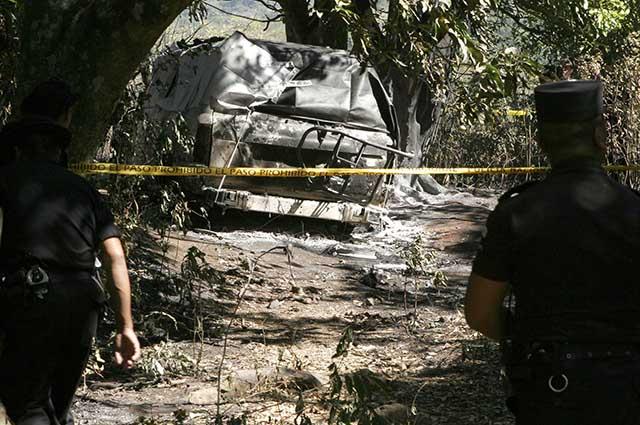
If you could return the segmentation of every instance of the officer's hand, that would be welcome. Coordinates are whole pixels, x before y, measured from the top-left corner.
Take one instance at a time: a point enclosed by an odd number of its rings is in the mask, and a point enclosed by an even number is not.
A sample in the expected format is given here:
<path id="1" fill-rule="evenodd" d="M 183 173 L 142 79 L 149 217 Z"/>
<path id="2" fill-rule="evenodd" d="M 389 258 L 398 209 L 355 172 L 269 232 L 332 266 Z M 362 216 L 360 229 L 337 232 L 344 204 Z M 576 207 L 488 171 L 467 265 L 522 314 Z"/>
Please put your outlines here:
<path id="1" fill-rule="evenodd" d="M 125 368 L 128 369 L 132 368 L 135 362 L 140 358 L 141 352 L 139 342 L 133 330 L 134 329 L 126 329 L 121 332 L 117 333 L 115 339 L 115 356 L 116 364 Z"/>

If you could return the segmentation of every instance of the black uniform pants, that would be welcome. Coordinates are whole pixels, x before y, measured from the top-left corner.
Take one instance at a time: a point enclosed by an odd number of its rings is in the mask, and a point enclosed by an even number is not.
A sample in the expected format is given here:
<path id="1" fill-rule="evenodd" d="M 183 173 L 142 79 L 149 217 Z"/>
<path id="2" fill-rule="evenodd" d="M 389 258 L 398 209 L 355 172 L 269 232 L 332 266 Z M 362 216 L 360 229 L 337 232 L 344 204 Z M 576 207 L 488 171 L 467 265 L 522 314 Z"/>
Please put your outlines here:
<path id="1" fill-rule="evenodd" d="M 534 367 L 532 377 L 528 379 L 511 381 L 516 394 L 514 406 L 517 425 L 614 425 L 640 425 L 640 360 L 627 358 L 593 360 L 576 360 L 563 363 L 561 371 L 567 378 L 566 389 L 561 392 L 555 392 L 549 387 L 550 367 L 546 366 Z M 558 390 L 564 386 L 564 379 L 560 374 L 553 379 L 552 386 Z"/>
<path id="2" fill-rule="evenodd" d="M 102 293 L 91 278 L 71 281 L 52 281 L 44 299 L 35 299 L 29 290 L 20 285 L 0 289 L 0 324 L 5 334 L 4 346 L 0 358 L 0 397 L 10 418 L 18 425 L 69 425 L 74 423 L 70 411 L 73 398 L 89 356 L 100 312 Z"/>

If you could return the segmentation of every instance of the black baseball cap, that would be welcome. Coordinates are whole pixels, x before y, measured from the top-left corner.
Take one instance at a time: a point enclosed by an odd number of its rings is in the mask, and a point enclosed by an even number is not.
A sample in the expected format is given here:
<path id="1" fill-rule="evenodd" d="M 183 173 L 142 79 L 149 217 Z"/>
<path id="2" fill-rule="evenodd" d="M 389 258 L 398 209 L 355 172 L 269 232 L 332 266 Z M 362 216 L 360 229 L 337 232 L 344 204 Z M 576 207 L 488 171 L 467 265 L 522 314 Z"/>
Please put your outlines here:
<path id="1" fill-rule="evenodd" d="M 596 118 L 604 112 L 603 101 L 603 83 L 598 80 L 566 80 L 539 85 L 535 89 L 535 99 L 538 122 L 565 122 L 586 121 Z"/>

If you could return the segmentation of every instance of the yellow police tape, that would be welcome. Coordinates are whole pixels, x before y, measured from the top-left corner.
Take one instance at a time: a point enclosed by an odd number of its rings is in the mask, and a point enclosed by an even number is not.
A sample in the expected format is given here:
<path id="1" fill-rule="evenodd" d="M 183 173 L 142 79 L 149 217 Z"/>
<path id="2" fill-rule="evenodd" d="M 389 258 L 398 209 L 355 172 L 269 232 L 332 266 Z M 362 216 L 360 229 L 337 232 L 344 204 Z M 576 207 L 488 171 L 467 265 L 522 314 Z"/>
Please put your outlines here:
<path id="1" fill-rule="evenodd" d="M 130 175 L 163 176 L 190 176 L 213 177 L 229 176 L 246 177 L 294 178 L 305 177 L 342 176 L 411 175 L 485 175 L 508 174 L 525 174 L 544 173 L 550 169 L 546 167 L 526 167 L 462 168 L 396 168 L 392 169 L 370 168 L 262 168 L 239 167 L 218 168 L 191 166 L 174 166 L 138 165 L 103 163 L 83 163 L 70 165 L 70 169 L 80 174 L 107 174 Z M 610 166 L 604 167 L 610 171 L 640 171 L 640 164 L 630 166 Z"/>
<path id="2" fill-rule="evenodd" d="M 507 115 L 510 116 L 525 116 L 529 115 L 529 110 L 516 110 L 511 109 L 507 110 Z"/>

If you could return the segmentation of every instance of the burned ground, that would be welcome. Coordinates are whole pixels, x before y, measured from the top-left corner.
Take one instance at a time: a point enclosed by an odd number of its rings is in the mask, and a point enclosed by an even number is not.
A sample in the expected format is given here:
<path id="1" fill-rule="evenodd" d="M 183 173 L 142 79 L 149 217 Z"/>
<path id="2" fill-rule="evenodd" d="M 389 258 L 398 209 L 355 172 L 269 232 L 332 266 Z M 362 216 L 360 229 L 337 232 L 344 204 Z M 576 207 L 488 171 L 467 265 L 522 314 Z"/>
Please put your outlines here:
<path id="1" fill-rule="evenodd" d="M 453 192 L 444 195 L 404 194 L 403 201 L 392 204 L 390 221 L 383 230 L 356 230 L 351 237 L 335 239 L 295 223 L 275 220 L 256 228 L 251 221 L 231 219 L 214 223 L 212 230 L 174 233 L 162 240 L 153 235 L 131 255 L 135 285 L 158 289 L 154 299 L 138 300 L 139 329 L 143 335 L 144 357 L 136 371 L 124 373 L 94 359 L 75 408 L 80 424 L 115 424 L 214 423 L 217 413 L 224 417 L 221 423 L 327 424 L 332 405 L 334 415 L 362 420 L 379 414 L 387 423 L 452 424 L 509 424 L 513 421 L 504 407 L 498 369 L 498 347 L 466 328 L 462 311 L 465 284 L 486 216 L 495 202 L 494 195 Z M 185 255 L 193 261 L 185 271 Z M 108 349 L 101 348 L 100 355 L 107 359 Z M 196 273 L 207 273 L 208 283 Z"/>

